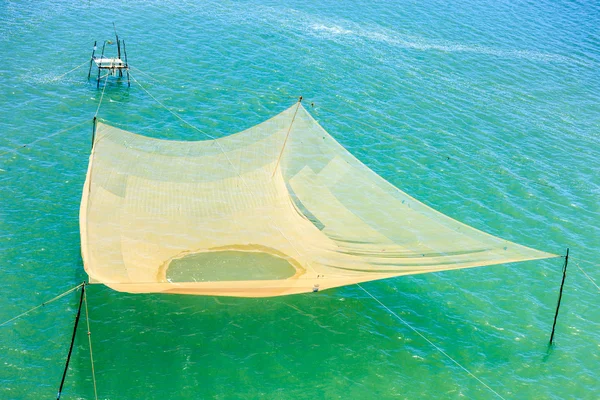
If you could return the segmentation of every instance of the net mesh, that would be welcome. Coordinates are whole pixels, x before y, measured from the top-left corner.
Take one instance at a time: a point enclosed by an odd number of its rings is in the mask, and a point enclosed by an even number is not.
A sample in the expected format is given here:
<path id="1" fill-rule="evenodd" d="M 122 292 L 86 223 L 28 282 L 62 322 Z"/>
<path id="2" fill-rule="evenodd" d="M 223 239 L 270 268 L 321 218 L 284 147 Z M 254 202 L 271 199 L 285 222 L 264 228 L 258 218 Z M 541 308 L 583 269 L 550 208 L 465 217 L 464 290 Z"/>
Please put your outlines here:
<path id="1" fill-rule="evenodd" d="M 130 292 L 161 292 L 250 297 L 262 297 L 308 292 L 382 278 L 552 257 L 556 255 L 528 248 L 490 235 L 449 218 L 411 197 L 386 181 L 363 164 L 333 139 L 298 103 L 278 115 L 245 131 L 219 139 L 193 142 L 159 140 L 142 136 L 98 122 L 81 204 L 80 220 L 83 261 L 91 282 L 102 283 L 116 290 Z"/>

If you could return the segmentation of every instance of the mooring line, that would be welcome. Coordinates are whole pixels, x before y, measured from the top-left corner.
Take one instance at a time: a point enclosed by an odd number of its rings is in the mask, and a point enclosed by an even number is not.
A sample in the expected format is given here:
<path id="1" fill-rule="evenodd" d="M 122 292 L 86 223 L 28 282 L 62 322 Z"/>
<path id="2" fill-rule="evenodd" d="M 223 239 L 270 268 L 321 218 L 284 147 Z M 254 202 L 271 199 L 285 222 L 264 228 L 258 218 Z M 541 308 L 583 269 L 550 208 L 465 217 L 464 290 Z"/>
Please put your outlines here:
<path id="1" fill-rule="evenodd" d="M 130 65 L 129 67 L 130 69 L 134 69 L 142 74 L 146 77 L 158 83 L 162 83 L 160 81 L 147 73 L 138 68 L 138 67 Z M 130 73 L 131 75 L 131 72 Z"/>
<path id="2" fill-rule="evenodd" d="M 235 87 L 234 89 L 216 90 L 216 92 L 220 94 L 227 93 L 232 93 L 243 92 L 252 95 L 256 97 L 257 95 L 270 96 L 277 94 L 279 99 L 280 98 L 297 99 L 298 97 L 291 94 L 284 95 L 276 89 L 272 90 L 252 89 L 253 90 L 239 87 Z M 143 75 L 148 78 L 160 84 L 161 80 L 155 78 L 148 73 L 145 72 L 137 66 L 131 65 L 130 64 L 130 68 L 135 70 Z M 152 74 L 162 79 L 162 83 L 168 81 L 168 78 L 163 75 Z M 286 88 L 287 89 L 294 90 L 294 88 Z"/>
<path id="3" fill-rule="evenodd" d="M 274 168 L 271 178 L 273 178 L 274 177 L 286 147 L 287 142 L 294 122 L 299 108 L 301 104 L 302 98 L 302 96 L 300 96 L 295 110 L 286 135 L 285 138 L 282 148 Z"/>
<path id="4" fill-rule="evenodd" d="M 526 184 L 532 184 L 549 188 L 557 191 L 557 187 L 547 183 L 539 182 L 529 178 L 520 176 L 507 168 L 503 169 L 514 179 Z M 397 136 L 388 133 L 370 124 L 344 114 L 343 119 L 355 122 L 381 134 L 385 135 L 392 138 L 397 138 Z M 458 160 L 458 158 L 452 154 L 450 157 L 447 153 L 430 146 L 427 146 L 427 150 L 438 154 L 441 158 L 441 160 Z M 331 114 L 336 114 L 332 110 L 319 105 L 319 109 L 323 110 Z M 354 131 L 362 136 L 369 136 L 368 133 L 364 133 L 359 131 Z M 486 167 L 486 170 L 491 171 L 492 167 Z M 464 165 L 471 170 L 477 169 Z M 316 115 L 320 116 L 317 109 Z M 498 165 L 498 167 L 505 167 L 502 165 Z M 497 176 L 500 174 L 496 173 L 494 174 Z"/>
<path id="5" fill-rule="evenodd" d="M 600 291 L 600 287 L 580 266 L 578 260 L 574 260 L 575 264 L 578 268 L 587 278 L 598 290 L 599 291 Z"/>
<path id="6" fill-rule="evenodd" d="M 96 111 L 94 115 L 94 118 L 96 118 L 98 114 L 100 107 L 102 103 L 107 84 L 107 81 L 109 74 L 107 74 L 103 85 L 103 89 L 99 103 Z"/>
<path id="7" fill-rule="evenodd" d="M 5 325 L 30 313 L 35 310 L 53 302 L 80 288 L 80 287 L 84 286 L 84 283 L 81 283 L 63 293 L 62 293 L 55 297 L 49 300 L 44 302 L 39 305 L 28 310 L 0 324 L 0 327 Z"/>
<path id="8" fill-rule="evenodd" d="M 154 96 L 144 87 L 140 84 L 138 80 L 130 73 L 131 77 L 147 94 L 166 110 L 178 119 L 180 120 L 193 129 L 207 136 L 213 140 L 215 140 L 215 137 L 201 130 L 195 126 L 184 119 L 176 113 L 171 110 L 167 107 Z"/>
<path id="9" fill-rule="evenodd" d="M 89 61 L 85 61 L 84 63 L 74 68 L 59 76 L 51 79 L 51 81 L 56 81 L 60 79 L 70 73 L 73 72 L 78 69 L 89 63 Z"/>
<path id="10" fill-rule="evenodd" d="M 378 299 L 368 291 L 360 284 L 356 284 L 360 288 L 383 307 L 392 315 L 396 317 L 400 321 L 408 327 L 431 345 L 455 364 L 463 370 L 469 375 L 476 380 L 490 391 L 500 398 L 504 400 L 506 399 L 502 396 L 479 378 L 440 348 L 397 314 L 384 304 Z"/>
<path id="11" fill-rule="evenodd" d="M 95 400 L 99 399 L 98 398 L 97 393 L 97 387 L 95 374 L 95 370 L 93 356 L 92 348 L 91 333 L 90 327 L 88 307 L 87 298 L 87 294 L 84 290 L 83 296 L 85 307 L 85 311 L 87 327 L 88 345 L 89 343 L 90 356 L 92 376 L 94 390 Z"/>
<path id="12" fill-rule="evenodd" d="M 9 153 L 17 153 L 19 149 L 29 147 L 40 142 L 61 134 L 71 130 L 85 124 L 89 122 L 89 119 L 85 120 L 85 121 L 70 127 L 62 130 L 41 138 L 36 139 L 35 141 L 25 144 L 20 145 L 12 149 L 10 149 L 2 153 L 0 153 L 0 156 L 2 156 Z"/>

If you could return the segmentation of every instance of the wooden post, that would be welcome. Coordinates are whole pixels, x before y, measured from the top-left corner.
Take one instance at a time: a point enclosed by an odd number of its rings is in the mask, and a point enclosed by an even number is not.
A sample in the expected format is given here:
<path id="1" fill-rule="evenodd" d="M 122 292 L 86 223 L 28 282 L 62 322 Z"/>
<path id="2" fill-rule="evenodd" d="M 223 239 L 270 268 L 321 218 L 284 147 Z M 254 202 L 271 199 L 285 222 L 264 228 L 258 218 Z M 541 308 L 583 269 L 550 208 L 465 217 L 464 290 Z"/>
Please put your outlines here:
<path id="1" fill-rule="evenodd" d="M 120 40 L 118 43 L 118 60 L 121 61 L 121 67 L 122 65 L 121 55 L 120 48 Z M 123 77 L 122 68 L 119 68 L 119 77 Z"/>
<path id="2" fill-rule="evenodd" d="M 81 293 L 78 310 L 76 316 L 73 331 L 72 337 L 68 354 L 65 365 L 65 367 L 60 385 L 57 396 L 57 400 L 59 400 L 61 396 L 68 369 L 69 364 L 71 357 L 77 330 L 78 325 L 80 317 L 85 290 L 85 284 L 81 286 Z"/>
<path id="3" fill-rule="evenodd" d="M 97 88 L 99 88 L 100 76 L 101 72 L 101 68 L 104 52 L 105 51 L 106 41 L 105 41 L 103 45 L 102 53 L 101 57 L 100 62 L 98 65 L 98 73 L 97 84 Z"/>
<path id="4" fill-rule="evenodd" d="M 555 331 L 555 328 L 559 311 L 559 307 L 560 307 L 563 290 L 563 287 L 565 282 L 567 265 L 568 265 L 569 250 L 568 247 L 566 253 L 565 258 L 565 262 L 563 268 L 563 275 L 559 293 L 558 301 L 557 305 L 553 324 L 552 331 L 549 343 L 551 346 L 553 343 L 553 339 Z"/>
<path id="5" fill-rule="evenodd" d="M 121 59 L 120 43 L 119 39 L 114 22 L 113 21 L 113 26 L 115 34 L 117 44 L 117 48 L 118 54 L 117 58 Z"/>
<path id="6" fill-rule="evenodd" d="M 113 26 L 115 34 L 117 45 L 117 59 L 120 60 L 121 60 L 121 42 L 119 39 L 114 22 L 113 21 Z M 121 77 L 123 76 L 122 72 L 122 68 L 118 68 L 119 70 L 119 77 Z"/>
<path id="7" fill-rule="evenodd" d="M 97 43 L 95 40 L 93 50 L 91 57 L 89 69 L 88 74 L 88 81 L 89 81 L 91 73 L 92 66 L 94 59 L 94 55 L 97 47 Z"/>
<path id="8" fill-rule="evenodd" d="M 127 58 L 127 56 L 125 42 L 123 39 L 123 49 L 125 61 L 125 67 L 127 75 L 128 87 L 130 87 L 130 79 L 129 68 Z"/>

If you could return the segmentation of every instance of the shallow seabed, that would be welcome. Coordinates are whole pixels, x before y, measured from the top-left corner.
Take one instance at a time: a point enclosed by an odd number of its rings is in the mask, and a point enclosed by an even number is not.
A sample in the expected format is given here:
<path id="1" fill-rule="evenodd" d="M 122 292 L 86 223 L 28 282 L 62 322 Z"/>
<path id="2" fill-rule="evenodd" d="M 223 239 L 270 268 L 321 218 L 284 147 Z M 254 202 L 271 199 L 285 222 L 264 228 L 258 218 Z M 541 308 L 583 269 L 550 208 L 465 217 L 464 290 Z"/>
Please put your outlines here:
<path id="1" fill-rule="evenodd" d="M 78 207 L 89 154 L 93 118 L 102 92 L 87 78 L 87 66 L 62 75 L 89 59 L 94 40 L 112 39 L 112 21 L 126 42 L 133 77 L 165 105 L 201 129 L 219 137 L 247 128 L 291 106 L 301 94 L 310 112 L 341 143 L 377 173 L 416 198 L 454 218 L 500 237 L 561 255 L 569 246 L 572 254 L 553 349 L 547 347 L 561 276 L 561 259 L 557 259 L 400 278 L 367 284 L 363 287 L 506 399 L 594 399 L 600 397 L 600 292 L 591 280 L 600 283 L 600 211 L 599 207 L 600 87 L 600 8 L 596 2 L 559 1 L 500 1 L 296 2 L 285 5 L 275 1 L 208 2 L 182 1 L 72 2 L 40 0 L 35 2 L 4 1 L 0 7 L 0 270 L 3 280 L 0 323 L 85 280 L 79 252 Z M 305 398 L 348 399 L 497 398 L 493 393 L 394 317 L 356 286 L 303 295 L 264 299 L 245 299 L 165 295 L 130 295 L 91 285 L 88 292 L 98 394 L 100 399 L 290 399 Z M 78 300 L 74 293 L 0 329 L 0 399 L 50 399 L 58 389 Z M 121 81 L 108 81 L 99 116 L 109 123 L 150 136 L 184 140 L 205 139 L 159 105 L 135 81 L 130 89 Z M 94 398 L 85 323 L 81 322 L 63 399 Z"/>

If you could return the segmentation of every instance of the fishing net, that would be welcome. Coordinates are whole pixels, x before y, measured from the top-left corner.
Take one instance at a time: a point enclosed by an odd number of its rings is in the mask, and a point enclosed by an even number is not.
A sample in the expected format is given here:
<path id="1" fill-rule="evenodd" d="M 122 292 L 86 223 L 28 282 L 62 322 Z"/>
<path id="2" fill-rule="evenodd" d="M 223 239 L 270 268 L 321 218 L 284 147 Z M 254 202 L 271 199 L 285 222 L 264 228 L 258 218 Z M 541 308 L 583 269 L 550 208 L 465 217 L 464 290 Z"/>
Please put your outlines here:
<path id="1" fill-rule="evenodd" d="M 307 292 L 391 277 L 552 257 L 556 255 L 535 250 L 489 235 L 450 218 L 421 203 L 387 182 L 355 158 L 329 135 L 299 103 L 274 117 L 243 132 L 214 140 L 192 142 L 159 140 L 139 135 L 98 122 L 81 203 L 80 221 L 82 252 L 85 269 L 92 283 L 102 283 L 118 291 L 135 292 L 160 292 L 251 297 L 263 297 Z"/>

